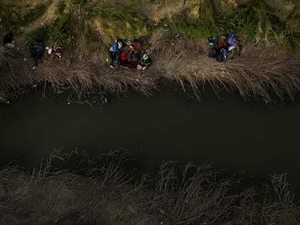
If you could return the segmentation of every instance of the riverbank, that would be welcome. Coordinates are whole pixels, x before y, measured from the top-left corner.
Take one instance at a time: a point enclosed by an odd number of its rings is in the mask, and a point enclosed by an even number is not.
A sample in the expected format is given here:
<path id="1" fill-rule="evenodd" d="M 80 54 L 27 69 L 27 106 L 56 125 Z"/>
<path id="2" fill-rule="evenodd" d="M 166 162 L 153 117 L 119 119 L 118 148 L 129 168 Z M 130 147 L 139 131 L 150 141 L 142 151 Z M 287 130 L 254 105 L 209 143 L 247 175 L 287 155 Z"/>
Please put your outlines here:
<path id="1" fill-rule="evenodd" d="M 298 8 L 296 3 L 285 4 L 278 0 L 275 8 L 270 7 L 270 1 L 261 1 L 253 0 L 238 4 L 231 0 L 220 2 L 215 0 L 213 6 L 204 1 L 187 1 L 183 7 L 180 1 L 176 2 L 176 7 L 170 7 L 169 2 L 129 1 L 113 1 L 109 3 L 102 1 L 52 1 L 21 4 L 16 4 L 8 0 L 4 3 L 11 6 L 7 12 L 1 10 L 2 23 L 0 27 L 3 31 L 12 27 L 16 30 L 17 42 L 20 51 L 14 51 L 0 50 L 0 102 L 8 102 L 12 97 L 24 94 L 24 89 L 47 85 L 57 94 L 69 89 L 80 102 L 87 100 L 89 94 L 101 95 L 108 92 L 121 93 L 133 90 L 148 96 L 163 83 L 170 82 L 184 91 L 191 88 L 196 97 L 200 99 L 204 84 L 210 84 L 217 94 L 222 89 L 239 93 L 246 100 L 262 100 L 266 102 L 293 100 L 300 89 L 299 80 L 299 68 L 300 54 L 297 50 L 299 39 L 299 32 L 296 28 L 299 21 Z M 144 72 L 123 69 L 111 70 L 106 62 L 109 46 L 115 37 L 136 38 L 142 35 L 150 36 L 151 44 L 147 47 L 153 60 L 153 66 Z M 241 38 L 243 48 L 240 57 L 225 63 L 220 63 L 208 57 L 207 36 L 227 32 L 233 28 L 238 30 L 238 34 Z M 36 71 L 31 70 L 32 63 L 27 53 L 28 43 L 38 36 L 47 41 L 47 45 L 61 45 L 64 49 L 63 59 L 56 61 L 47 56 Z M 179 39 L 174 38 L 174 31 L 181 31 L 185 38 Z M 243 15 L 247 15 L 246 22 Z M 74 27 L 75 22 L 80 25 Z M 233 23 L 238 27 L 231 27 Z M 104 9 L 110 12 L 108 15 Z"/>
<path id="2" fill-rule="evenodd" d="M 141 179 L 136 179 L 131 157 L 127 151 L 116 151 L 103 155 L 96 161 L 91 160 L 84 152 L 74 151 L 68 154 L 57 151 L 52 153 L 49 159 L 42 161 L 40 168 L 29 172 L 16 167 L 7 167 L 0 172 L 1 188 L 1 198 L 0 223 L 5 224 L 102 224 L 108 225 L 135 224 L 215 224 L 262 224 L 266 225 L 277 224 L 299 224 L 299 207 L 295 202 L 293 195 L 289 190 L 288 183 L 284 175 L 272 175 L 260 186 L 245 186 L 241 177 L 223 171 L 219 171 L 210 165 L 204 164 L 198 167 L 191 164 L 180 166 L 173 162 L 165 162 L 161 165 L 156 174 L 146 175 Z"/>
<path id="3" fill-rule="evenodd" d="M 2 73 L 0 85 L 1 101 L 6 102 L 11 97 L 22 93 L 24 88 L 33 88 L 39 85 L 49 85 L 56 95 L 66 90 L 71 91 L 78 100 L 88 99 L 88 94 L 123 93 L 132 90 L 149 96 L 153 90 L 159 88 L 162 78 L 166 82 L 175 83 L 183 89 L 191 88 L 196 96 L 200 99 L 203 85 L 210 84 L 217 94 L 222 89 L 237 92 L 246 100 L 263 100 L 269 102 L 292 100 L 300 91 L 300 54 L 289 55 L 282 50 L 273 51 L 275 46 L 266 46 L 258 47 L 251 44 L 245 44 L 241 56 L 232 61 L 221 63 L 207 57 L 205 41 L 192 39 L 184 40 L 168 40 L 160 39 L 152 49 L 151 55 L 154 62 L 152 67 L 144 72 L 121 68 L 113 70 L 106 64 L 91 61 L 82 62 L 67 56 L 61 61 L 46 58 L 36 71 L 31 70 L 31 64 L 27 61 L 23 61 L 23 57 L 29 57 L 25 54 L 1 49 L 1 69 Z"/>

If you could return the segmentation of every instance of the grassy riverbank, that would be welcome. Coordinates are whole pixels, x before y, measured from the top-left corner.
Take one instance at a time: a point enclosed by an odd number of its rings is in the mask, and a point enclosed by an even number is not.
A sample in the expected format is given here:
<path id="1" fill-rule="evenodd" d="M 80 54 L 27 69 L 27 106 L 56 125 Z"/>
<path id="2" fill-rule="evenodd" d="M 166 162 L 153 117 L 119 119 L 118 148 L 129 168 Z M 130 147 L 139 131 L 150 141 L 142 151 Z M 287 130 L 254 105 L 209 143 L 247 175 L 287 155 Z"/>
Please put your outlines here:
<path id="1" fill-rule="evenodd" d="M 70 154 L 63 154 L 55 151 L 48 160 L 41 163 L 41 167 L 32 171 L 23 171 L 15 167 L 7 167 L 0 172 L 0 224 L 95 224 L 110 225 L 133 224 L 144 225 L 160 224 L 185 225 L 194 224 L 221 225 L 225 224 L 246 225 L 260 224 L 267 225 L 295 225 L 299 223 L 299 206 L 295 202 L 293 195 L 289 190 L 288 183 L 284 175 L 273 175 L 267 178 L 263 185 L 254 187 L 244 184 L 241 178 L 229 174 L 224 171 L 219 171 L 209 165 L 204 165 L 197 167 L 191 164 L 181 167 L 174 162 L 166 162 L 161 165 L 157 173 L 152 175 L 146 175 L 141 179 L 135 179 L 132 164 L 132 160 L 126 151 L 118 151 L 103 155 L 94 162 L 82 152 L 76 151 Z"/>
<path id="2" fill-rule="evenodd" d="M 13 96 L 23 93 L 25 88 L 41 85 L 50 85 L 57 94 L 67 89 L 73 91 L 79 100 L 86 99 L 90 93 L 121 92 L 133 90 L 150 95 L 152 90 L 156 89 L 162 79 L 167 79 L 180 85 L 184 91 L 189 85 L 198 98 L 201 94 L 201 87 L 206 83 L 211 84 L 216 92 L 221 89 L 235 90 L 245 99 L 261 99 L 269 101 L 293 99 L 300 90 L 300 55 L 298 51 L 300 34 L 299 3 L 292 1 L 285 5 L 281 0 L 273 1 L 236 1 L 209 1 L 205 0 L 199 1 L 188 0 L 183 2 L 175 0 L 161 1 L 157 0 L 113 1 L 96 0 L 92 1 L 51 0 L 47 1 L 22 1 L 22 4 L 7 0 L 0 7 L 1 28 L 2 33 L 14 30 L 20 52 L 0 49 L 0 100 L 4 102 Z M 154 63 L 152 68 L 144 72 L 121 69 L 115 70 L 109 69 L 106 60 L 111 42 L 117 37 L 132 39 L 147 35 L 151 40 L 149 47 Z M 208 57 L 206 37 L 215 34 L 221 34 L 235 29 L 242 40 L 243 49 L 241 57 L 227 63 L 219 63 Z M 28 43 L 36 37 L 40 37 L 46 40 L 47 45 L 59 44 L 65 48 L 64 60 L 54 62 L 50 57 L 46 58 L 36 71 L 30 71 L 31 62 L 22 60 L 28 57 Z M 174 34 L 177 30 L 183 33 L 185 39 L 175 39 Z M 248 2 L 244 6 L 241 2 Z"/>

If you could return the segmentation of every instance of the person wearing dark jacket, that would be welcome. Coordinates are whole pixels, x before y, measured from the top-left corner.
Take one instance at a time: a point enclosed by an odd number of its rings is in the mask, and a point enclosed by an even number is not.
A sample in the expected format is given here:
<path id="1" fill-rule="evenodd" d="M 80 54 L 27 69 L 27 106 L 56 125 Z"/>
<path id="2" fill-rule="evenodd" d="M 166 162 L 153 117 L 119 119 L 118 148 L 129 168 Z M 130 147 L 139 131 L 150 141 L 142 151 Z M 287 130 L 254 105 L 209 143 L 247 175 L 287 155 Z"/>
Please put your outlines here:
<path id="1" fill-rule="evenodd" d="M 34 65 L 32 69 L 36 69 L 37 66 L 45 51 L 45 45 L 42 40 L 38 39 L 36 40 L 31 44 L 30 49 L 31 56 L 34 60 Z"/>
<path id="2" fill-rule="evenodd" d="M 3 39 L 3 43 L 4 47 L 9 48 L 15 48 L 15 42 L 14 38 L 13 33 L 9 33 L 5 35 Z"/>

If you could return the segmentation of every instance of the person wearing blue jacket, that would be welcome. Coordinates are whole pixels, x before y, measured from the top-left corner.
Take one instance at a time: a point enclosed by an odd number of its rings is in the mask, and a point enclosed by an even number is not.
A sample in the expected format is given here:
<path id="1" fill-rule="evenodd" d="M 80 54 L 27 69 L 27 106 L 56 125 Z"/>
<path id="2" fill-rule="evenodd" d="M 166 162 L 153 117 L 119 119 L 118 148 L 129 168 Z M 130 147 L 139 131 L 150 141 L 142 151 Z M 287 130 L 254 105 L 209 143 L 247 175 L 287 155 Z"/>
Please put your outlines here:
<path id="1" fill-rule="evenodd" d="M 238 47 L 239 43 L 240 42 L 238 38 L 235 34 L 236 33 L 231 32 L 233 33 L 229 33 L 228 38 L 228 42 L 227 40 L 229 47 L 231 46 Z"/>
<path id="2" fill-rule="evenodd" d="M 240 54 L 240 47 L 239 45 L 240 41 L 239 39 L 234 32 L 232 32 L 228 34 L 228 38 L 227 42 L 229 46 L 228 45 L 228 50 L 231 52 L 235 52 L 231 50 L 235 50 L 238 55 Z M 232 56 L 231 57 L 232 59 Z"/>
<path id="3" fill-rule="evenodd" d="M 123 44 L 121 40 L 119 38 L 117 41 L 116 40 L 112 46 L 111 45 L 110 52 L 110 56 L 111 60 L 110 67 L 113 68 L 115 63 L 118 59 L 120 55 L 122 47 L 123 47 Z"/>

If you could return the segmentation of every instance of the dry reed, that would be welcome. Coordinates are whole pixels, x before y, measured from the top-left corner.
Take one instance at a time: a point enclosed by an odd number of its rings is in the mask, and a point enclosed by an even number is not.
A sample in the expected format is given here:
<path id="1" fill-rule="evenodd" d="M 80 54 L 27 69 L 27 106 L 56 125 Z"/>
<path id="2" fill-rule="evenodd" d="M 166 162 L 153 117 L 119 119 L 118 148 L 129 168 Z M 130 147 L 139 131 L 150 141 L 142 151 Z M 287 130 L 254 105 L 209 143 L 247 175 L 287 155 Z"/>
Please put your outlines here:
<path id="1" fill-rule="evenodd" d="M 255 46 L 249 43 L 244 44 L 241 55 L 233 60 L 222 63 L 208 57 L 206 42 L 192 39 L 171 41 L 162 37 L 154 42 L 150 52 L 154 62 L 152 67 L 145 71 L 138 71 L 130 69 L 119 68 L 112 71 L 107 64 L 97 62 L 81 62 L 70 54 L 61 61 L 55 61 L 48 57 L 35 72 L 30 69 L 28 61 L 24 62 L 22 53 L 15 53 L 1 49 L 0 54 L 0 67 L 1 71 L 0 82 L 0 95 L 2 100 L 7 99 L 9 95 L 20 94 L 24 93 L 24 88 L 41 84 L 49 86 L 56 93 L 60 93 L 65 90 L 71 90 L 80 101 L 86 100 L 90 94 L 100 94 L 110 92 L 125 92 L 131 90 L 150 96 L 153 89 L 157 89 L 159 82 L 163 77 L 177 83 L 185 90 L 187 85 L 193 89 L 195 95 L 200 98 L 203 86 L 208 83 L 214 90 L 217 95 L 221 89 L 232 90 L 239 93 L 246 100 L 262 100 L 270 102 L 293 100 L 300 90 L 300 54 L 289 55 L 277 46 Z"/>
<path id="2" fill-rule="evenodd" d="M 74 172 L 55 170 L 54 161 L 59 159 L 66 163 L 71 160 L 72 155 L 58 156 L 52 156 L 41 168 L 30 173 L 22 171 L 13 167 L 8 167 L 0 171 L 0 224 L 101 224 L 106 225 L 145 224 L 149 225 L 160 224 L 184 225 L 201 224 L 213 225 L 233 224 L 247 225 L 258 224 L 269 225 L 278 224 L 299 224 L 299 206 L 295 204 L 293 196 L 289 191 L 288 183 L 285 175 L 272 175 L 262 190 L 258 192 L 254 187 L 247 187 L 241 186 L 240 179 L 233 176 L 229 176 L 207 164 L 197 167 L 191 164 L 181 167 L 174 162 L 167 162 L 162 164 L 156 176 L 147 176 L 138 181 L 132 180 L 134 174 L 130 175 L 123 170 L 129 165 L 130 157 L 127 151 L 114 151 L 105 156 L 101 156 L 101 160 L 93 163 L 87 156 L 79 154 L 83 161 L 88 161 L 88 171 L 79 175 Z"/>

